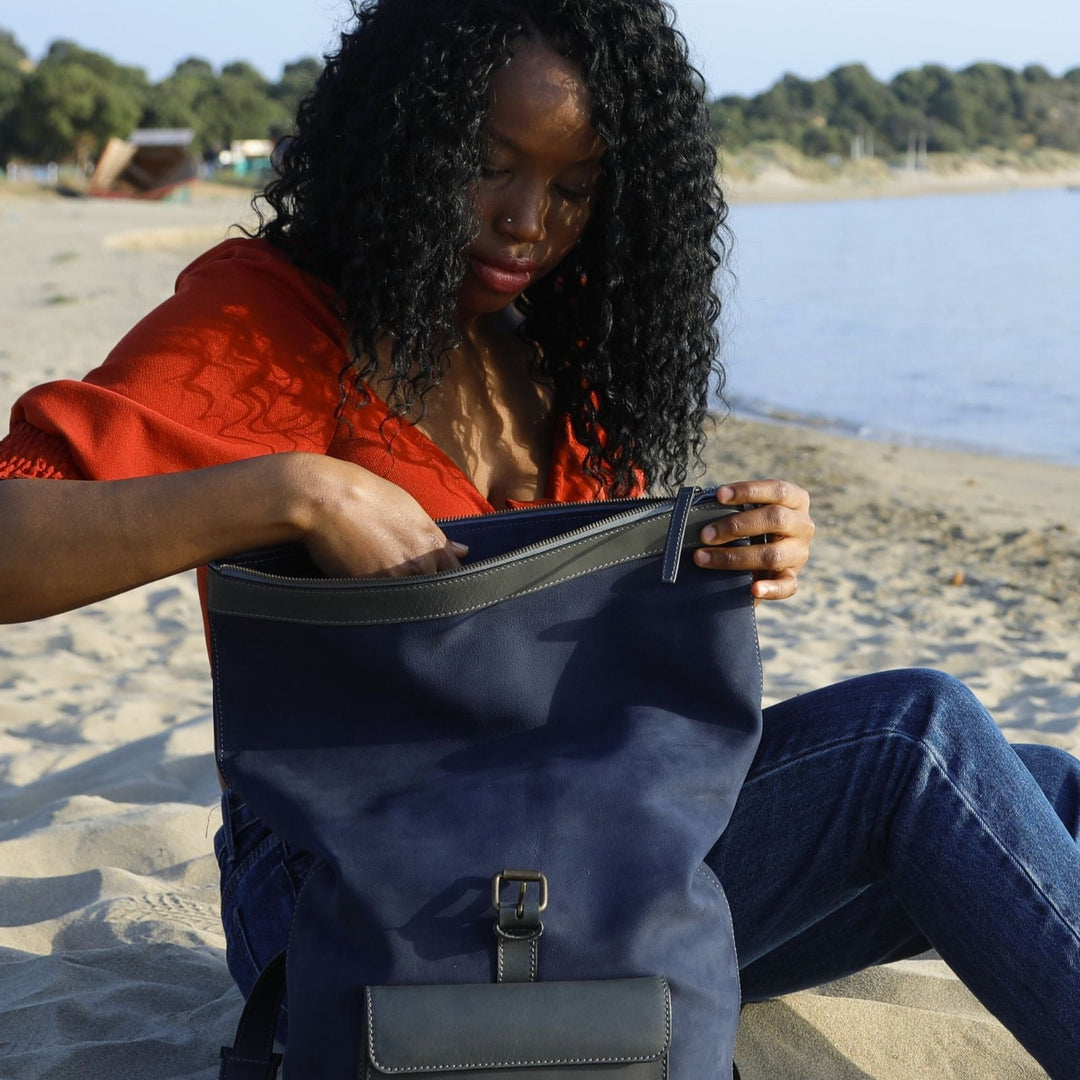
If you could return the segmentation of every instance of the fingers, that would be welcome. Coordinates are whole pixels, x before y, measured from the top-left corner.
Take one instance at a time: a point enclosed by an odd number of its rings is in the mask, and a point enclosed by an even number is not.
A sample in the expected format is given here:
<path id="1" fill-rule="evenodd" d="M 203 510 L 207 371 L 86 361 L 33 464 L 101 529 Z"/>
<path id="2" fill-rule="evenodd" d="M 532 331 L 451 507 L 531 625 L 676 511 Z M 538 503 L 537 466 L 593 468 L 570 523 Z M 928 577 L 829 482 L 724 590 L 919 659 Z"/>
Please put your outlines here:
<path id="1" fill-rule="evenodd" d="M 459 569 L 461 565 L 461 560 L 467 557 L 469 549 L 467 545 L 456 541 L 446 540 L 444 546 L 436 552 L 436 565 L 435 572 Z"/>
<path id="2" fill-rule="evenodd" d="M 411 495 L 392 483 L 354 464 L 315 455 L 300 455 L 300 489 L 304 500 L 302 522 L 304 543 L 320 569 L 332 576 L 353 577 L 426 575 L 457 569 L 468 552 L 468 546 L 450 540 Z"/>
<path id="3" fill-rule="evenodd" d="M 782 480 L 754 480 L 725 485 L 717 491 L 716 500 L 723 505 L 748 507 L 711 522 L 702 529 L 700 539 L 704 546 L 695 551 L 694 560 L 697 565 L 709 569 L 751 572 L 756 577 L 751 590 L 756 599 L 779 600 L 794 595 L 798 587 L 798 573 L 807 561 L 815 526 L 809 512 L 810 496 L 802 487 Z"/>
<path id="4" fill-rule="evenodd" d="M 702 543 L 713 546 L 726 544 L 740 540 L 760 541 L 762 537 L 777 538 L 802 535 L 806 528 L 806 515 L 783 506 L 773 504 L 755 507 L 719 518 L 704 527 L 699 535 Z"/>
<path id="5" fill-rule="evenodd" d="M 724 485 L 717 490 L 716 497 L 718 502 L 725 505 L 758 504 L 776 504 L 789 507 L 794 510 L 808 510 L 810 503 L 809 492 L 797 485 L 784 480 L 771 479 L 745 481 Z"/>
<path id="6" fill-rule="evenodd" d="M 709 569 L 736 571 L 748 571 L 776 576 L 788 571 L 797 571 L 805 562 L 805 547 L 794 539 L 770 536 L 767 543 L 722 547 L 709 545 L 698 548 L 694 553 L 694 561 L 698 566 Z"/>
<path id="7" fill-rule="evenodd" d="M 787 599 L 795 595 L 798 590 L 798 576 L 793 570 L 786 570 L 771 578 L 758 578 L 751 584 L 751 594 L 757 599 L 771 601 Z"/>
<path id="8" fill-rule="evenodd" d="M 447 539 L 440 534 L 441 542 L 436 541 L 432 546 L 395 564 L 377 568 L 361 576 L 384 576 L 396 578 L 435 574 L 460 569 L 461 561 L 468 553 L 468 546 Z"/>
<path id="9" fill-rule="evenodd" d="M 459 569 L 461 565 L 461 560 L 467 556 L 469 549 L 467 545 L 451 540 L 447 540 L 444 547 L 437 552 L 437 560 L 436 572 Z"/>

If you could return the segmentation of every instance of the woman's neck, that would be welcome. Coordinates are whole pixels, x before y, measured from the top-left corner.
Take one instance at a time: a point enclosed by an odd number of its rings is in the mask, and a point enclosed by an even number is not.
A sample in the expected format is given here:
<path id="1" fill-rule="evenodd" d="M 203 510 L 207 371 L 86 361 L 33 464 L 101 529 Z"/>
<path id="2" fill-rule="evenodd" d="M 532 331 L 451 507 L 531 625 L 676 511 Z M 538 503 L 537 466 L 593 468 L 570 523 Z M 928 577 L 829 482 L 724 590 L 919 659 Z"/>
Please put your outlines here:
<path id="1" fill-rule="evenodd" d="M 499 508 L 509 499 L 525 501 L 545 497 L 552 445 L 551 418 L 552 392 L 535 380 L 532 371 L 533 349 L 517 335 L 520 316 L 475 322 L 453 353 L 442 383 L 425 398 L 425 411 L 417 426 L 465 472 L 485 497 Z"/>
<path id="2" fill-rule="evenodd" d="M 459 327 L 461 343 L 448 354 L 446 370 L 438 386 L 431 389 L 406 417 L 463 471 L 491 504 L 501 509 L 508 499 L 524 501 L 545 497 L 552 449 L 552 390 L 535 379 L 533 372 L 534 349 L 519 336 L 520 314 L 510 310 L 478 317 Z M 379 349 L 378 370 L 370 382 L 375 392 L 386 398 L 393 387 L 388 342 Z"/>

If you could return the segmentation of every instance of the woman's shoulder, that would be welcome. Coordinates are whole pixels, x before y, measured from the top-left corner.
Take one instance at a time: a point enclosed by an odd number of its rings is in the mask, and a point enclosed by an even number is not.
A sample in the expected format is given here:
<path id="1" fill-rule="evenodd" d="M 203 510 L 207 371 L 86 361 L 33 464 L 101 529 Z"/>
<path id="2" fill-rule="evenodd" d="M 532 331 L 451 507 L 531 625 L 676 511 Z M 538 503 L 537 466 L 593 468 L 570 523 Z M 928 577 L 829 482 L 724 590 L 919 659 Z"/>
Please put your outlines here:
<path id="1" fill-rule="evenodd" d="M 284 249 L 258 236 L 244 235 L 228 237 L 205 251 L 196 258 L 181 272 L 179 281 L 192 274 L 196 274 L 209 268 L 230 265 L 235 269 L 270 269 L 275 272 L 302 274 Z"/>
<path id="2" fill-rule="evenodd" d="M 334 435 L 340 391 L 339 375 L 347 361 L 342 324 L 328 291 L 268 242 L 234 237 L 198 256 L 179 276 L 175 293 L 131 328 L 102 364 L 79 381 L 63 380 L 38 386 L 20 397 L 12 412 L 13 436 L 20 440 L 4 446 L 12 475 L 44 474 L 72 475 L 71 462 L 82 478 L 107 479 L 200 467 L 264 453 L 297 450 L 324 453 Z"/>
<path id="3" fill-rule="evenodd" d="M 338 298 L 329 285 L 299 267 L 285 249 L 258 236 L 229 237 L 203 253 L 180 272 L 176 284 L 176 294 L 205 291 L 226 301 L 238 294 L 251 294 L 284 300 L 291 306 L 305 304 L 317 310 L 324 310 L 335 323 L 340 323 L 340 307 Z"/>

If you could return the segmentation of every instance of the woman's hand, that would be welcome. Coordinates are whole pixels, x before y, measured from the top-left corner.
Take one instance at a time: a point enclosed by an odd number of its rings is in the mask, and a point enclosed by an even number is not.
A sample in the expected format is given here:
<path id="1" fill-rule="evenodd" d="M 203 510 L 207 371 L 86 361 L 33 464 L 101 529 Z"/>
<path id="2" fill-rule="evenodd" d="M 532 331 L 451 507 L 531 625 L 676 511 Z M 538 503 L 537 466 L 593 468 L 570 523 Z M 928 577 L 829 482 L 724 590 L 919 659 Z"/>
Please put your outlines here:
<path id="1" fill-rule="evenodd" d="M 451 543 L 415 500 L 397 486 L 356 465 L 316 454 L 291 453 L 268 455 L 192 471 L 112 481 L 13 479 L 0 481 L 0 622 L 25 621 L 70 609 L 246 549 L 297 540 L 303 541 L 321 570 L 334 576 L 401 575 L 436 572 L 456 567 L 466 549 Z"/>
<path id="2" fill-rule="evenodd" d="M 751 590 L 755 599 L 778 600 L 792 597 L 798 589 L 797 575 L 807 561 L 815 526 L 809 512 L 810 496 L 802 487 L 779 480 L 759 480 L 731 484 L 718 488 L 717 502 L 726 505 L 754 504 L 753 508 L 728 515 L 706 526 L 701 532 L 701 542 L 707 546 L 695 551 L 695 564 L 707 568 L 752 571 L 755 577 Z M 751 539 L 751 544 L 731 547 L 721 546 L 740 539 Z"/>
<path id="3" fill-rule="evenodd" d="M 320 569 L 328 575 L 351 577 L 383 575 L 392 577 L 434 573 L 458 567 L 468 548 L 449 540 L 413 497 L 400 487 L 357 465 L 320 455 L 294 455 L 286 464 L 290 471 L 285 485 L 303 496 L 295 519 L 301 530 L 303 542 Z"/>

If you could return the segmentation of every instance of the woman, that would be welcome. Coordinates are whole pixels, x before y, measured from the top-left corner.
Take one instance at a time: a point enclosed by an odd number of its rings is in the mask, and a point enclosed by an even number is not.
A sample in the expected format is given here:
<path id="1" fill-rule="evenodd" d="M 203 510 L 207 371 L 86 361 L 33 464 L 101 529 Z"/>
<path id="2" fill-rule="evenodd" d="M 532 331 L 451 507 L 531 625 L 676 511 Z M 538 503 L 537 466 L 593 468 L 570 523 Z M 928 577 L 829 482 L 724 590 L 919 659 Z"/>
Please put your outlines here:
<path id="1" fill-rule="evenodd" d="M 329 574 L 425 573 L 456 566 L 467 552 L 448 542 L 432 519 L 530 503 L 626 494 L 677 483 L 701 442 L 706 400 L 718 377 L 715 282 L 724 218 L 701 84 L 660 0 L 375 0 L 365 5 L 302 111 L 257 239 L 227 241 L 184 271 L 175 297 L 141 322 L 87 381 L 40 386 L 17 402 L 11 435 L 0 447 L 0 512 L 5 520 L 0 616 L 25 620 L 85 603 L 244 548 L 299 538 Z M 1012 750 L 966 689 L 933 672 L 898 672 L 831 687 L 767 710 L 763 742 L 729 828 L 709 858 L 731 902 L 747 1000 L 757 1000 L 934 946 L 1056 1078 L 1077 1077 L 1080 994 L 1080 766 L 1048 747 Z M 218 839 L 230 967 L 243 991 L 282 945 L 308 856 L 288 850 L 226 792 L 226 823 Z M 753 570 L 759 600 L 791 597 L 813 533 L 807 493 L 790 483 L 757 480 L 722 487 L 719 502 L 756 505 L 704 529 L 701 566 Z M 723 546 L 746 535 L 767 539 L 753 546 Z"/>

